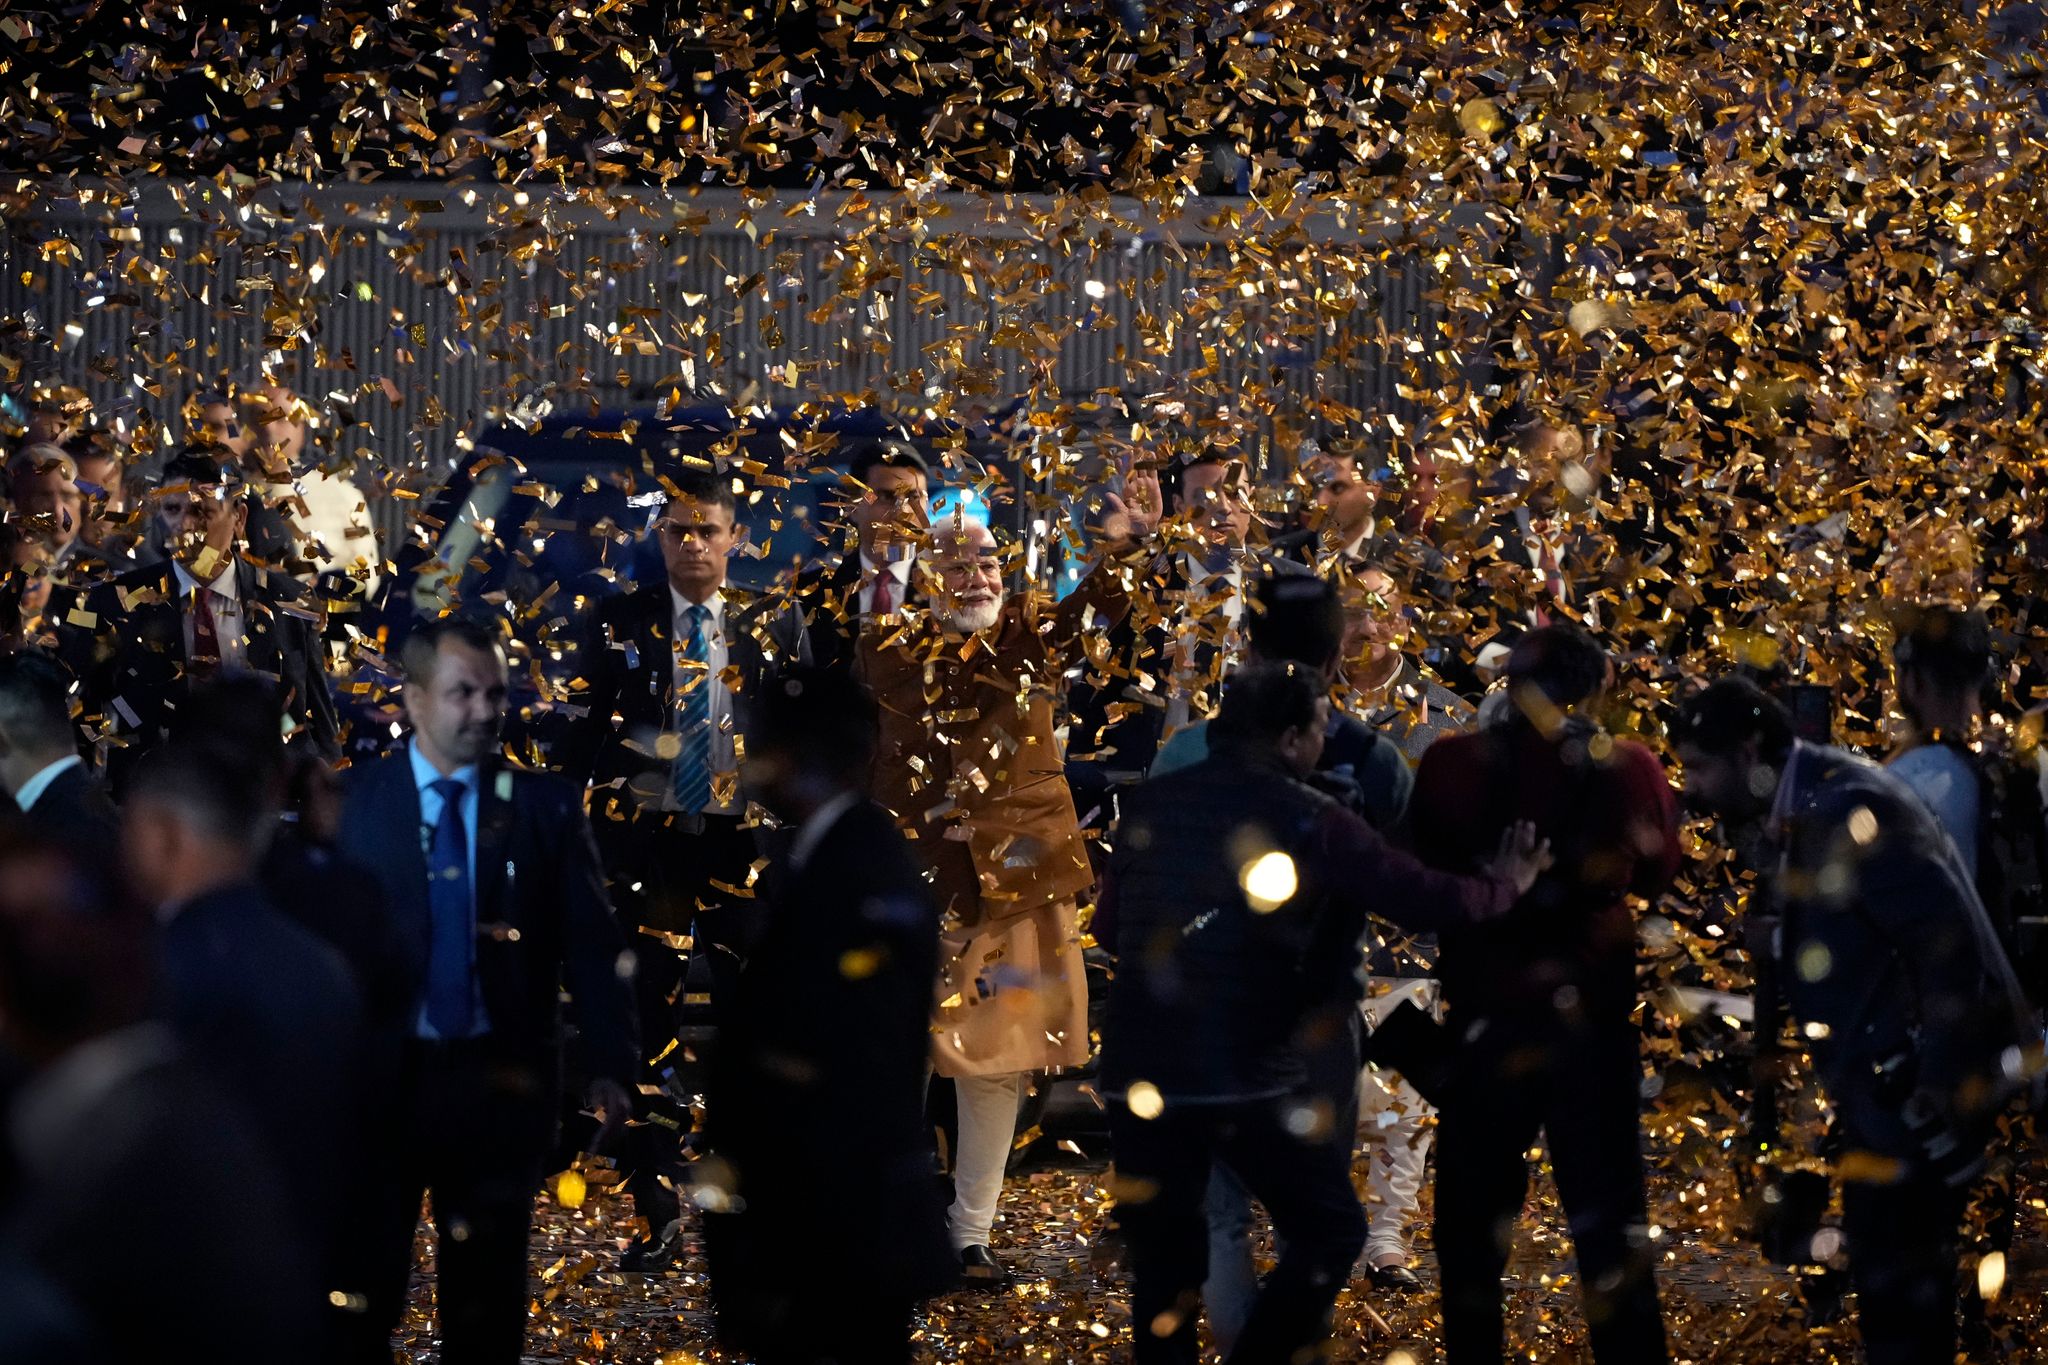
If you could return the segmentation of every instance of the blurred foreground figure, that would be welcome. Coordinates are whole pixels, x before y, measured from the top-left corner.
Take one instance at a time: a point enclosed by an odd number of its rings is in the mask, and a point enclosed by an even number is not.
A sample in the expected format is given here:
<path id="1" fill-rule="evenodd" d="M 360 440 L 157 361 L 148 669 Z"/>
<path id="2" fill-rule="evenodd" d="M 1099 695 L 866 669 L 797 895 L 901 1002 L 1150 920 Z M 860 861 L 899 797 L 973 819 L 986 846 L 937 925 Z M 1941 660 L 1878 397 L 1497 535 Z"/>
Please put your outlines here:
<path id="1" fill-rule="evenodd" d="M 764 689 L 743 769 L 750 793 L 773 809 L 795 836 L 764 879 L 759 928 L 736 989 L 714 1065 L 709 1117 L 713 1156 L 698 1169 L 721 1337 L 760 1365 L 878 1365 L 909 1360 L 910 1309 L 952 1278 L 923 1106 L 931 984 L 937 970 L 938 923 L 928 888 L 891 816 L 866 795 L 878 727 L 875 704 L 844 670 L 795 669 Z"/>
<path id="2" fill-rule="evenodd" d="M 1109 1102 L 1119 1214 L 1131 1251 L 1137 1361 L 1191 1365 L 1198 1357 L 1195 1323 L 1208 1266 L 1205 1197 L 1214 1164 L 1222 1160 L 1270 1213 L 1282 1249 L 1228 1358 L 1235 1362 L 1286 1362 L 1315 1349 L 1328 1333 L 1330 1311 L 1363 1246 L 1367 1227 L 1350 1179 L 1353 1132 L 1308 1072 L 1304 1031 L 1359 967 L 1369 913 L 1422 930 L 1500 915 L 1532 883 L 1546 856 L 1518 832 L 1480 877 L 1434 873 L 1390 846 L 1364 821 L 1302 781 L 1314 770 L 1329 726 L 1322 677 L 1297 664 L 1261 664 L 1241 669 L 1226 695 L 1203 762 L 1144 784 L 1130 798 L 1115 841 L 1095 930 L 1119 961 L 1103 1031 L 1102 1088 Z"/>
<path id="3" fill-rule="evenodd" d="M 340 953 L 274 908 L 255 878 L 275 817 L 259 779 L 234 753 L 184 738 L 159 748 L 139 765 L 123 820 L 122 859 L 133 889 L 159 920 L 159 1013 L 189 1049 L 246 1106 L 277 1159 L 292 1200 L 292 1225 L 313 1249 L 322 1279 L 315 1309 L 333 1288 L 335 1232 L 354 1212 L 337 1203 L 359 1152 L 342 1135 L 359 1102 L 358 1084 L 364 1053 L 361 997 Z"/>
<path id="4" fill-rule="evenodd" d="M 1594 1358 L 1603 1365 L 1647 1365 L 1667 1357 L 1652 1268 L 1640 1130 L 1641 1056 L 1636 1009 L 1635 930 L 1627 897 L 1659 894 L 1678 866 L 1676 801 L 1661 764 L 1646 747 L 1607 735 L 1593 719 L 1610 678 L 1610 661 L 1601 646 L 1579 627 L 1553 624 L 1523 635 L 1507 658 L 1507 710 L 1497 725 L 1433 744 L 1419 768 L 1411 818 L 1416 849 L 1436 867 L 1469 868 L 1517 821 L 1531 821 L 1552 846 L 1556 865 L 1500 920 L 1444 934 L 1439 965 L 1444 1001 L 1459 1050 L 1440 1113 L 1435 1233 L 1444 1293 L 1446 1356 L 1455 1365 L 1502 1361 L 1505 1348 L 1501 1280 L 1527 1193 L 1528 1151 L 1542 1133 L 1572 1230 Z"/>
<path id="5" fill-rule="evenodd" d="M 317 1282 L 279 1166 L 243 1104 L 186 1054 L 171 1028 L 144 1020 L 149 994 L 145 924 L 129 922 L 95 901 L 100 879 L 82 877 L 58 852 L 0 838 L 0 1065 L 16 1074 L 0 1091 L 6 1100 L 0 1160 L 0 1295 L 11 1295 L 20 1281 L 6 1267 L 32 1272 L 44 1297 L 27 1306 L 0 1297 L 0 1347 L 12 1361 L 140 1360 L 192 1365 L 234 1359 L 313 1360 Z"/>
<path id="6" fill-rule="evenodd" d="M 1776 872 L 1770 887 L 1779 918 L 1776 947 L 1787 1006 L 1804 1027 L 1834 1111 L 1850 1272 L 1858 1290 L 1865 1353 L 1873 1365 L 1916 1365 L 1954 1360 L 1959 1228 L 1969 1186 L 1984 1166 L 1996 1113 L 2012 1092 L 2031 1030 L 2018 982 L 1952 842 L 1908 787 L 1891 773 L 1844 751 L 1797 742 L 1783 706 L 1743 679 L 1722 679 L 1688 701 L 1673 728 L 1689 803 L 1738 827 L 1758 824 Z"/>
<path id="7" fill-rule="evenodd" d="M 413 734 L 393 755 L 353 772 L 341 820 L 338 853 L 374 871 L 408 954 L 403 963 L 409 1024 L 396 1077 L 383 1089 L 383 1134 L 369 1153 L 377 1192 L 358 1216 L 376 1222 L 384 1258 L 364 1316 L 360 1358 L 388 1360 L 390 1335 L 402 1313 L 423 1192 L 431 1192 L 438 1241 L 437 1302 L 444 1365 L 507 1365 L 521 1356 L 527 1316 L 527 1244 L 535 1197 L 557 1134 L 563 1056 L 562 987 L 571 994 L 592 1106 L 612 1132 L 633 1109 L 626 1086 L 639 1065 L 628 957 L 610 909 L 580 791 L 557 778 L 512 769 L 497 757 L 507 691 L 507 663 L 498 634 L 488 625 L 451 618 L 417 624 L 403 644 L 404 704 Z"/>

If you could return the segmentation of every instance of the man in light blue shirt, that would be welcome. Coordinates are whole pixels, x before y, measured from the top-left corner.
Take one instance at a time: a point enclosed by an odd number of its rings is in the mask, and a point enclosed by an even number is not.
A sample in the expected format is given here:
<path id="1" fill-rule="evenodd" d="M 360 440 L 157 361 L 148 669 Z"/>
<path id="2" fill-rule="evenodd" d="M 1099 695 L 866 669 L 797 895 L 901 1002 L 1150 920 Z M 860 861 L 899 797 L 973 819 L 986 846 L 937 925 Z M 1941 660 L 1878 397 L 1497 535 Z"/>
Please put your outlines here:
<path id="1" fill-rule="evenodd" d="M 471 934 L 474 930 L 477 832 L 479 804 L 479 765 L 473 761 L 445 772 L 423 751 L 421 737 L 416 734 L 407 744 L 410 767 L 420 800 L 422 853 L 429 859 L 430 876 L 446 872 L 434 866 L 435 840 L 448 803 L 443 790 L 448 782 L 461 783 L 458 816 L 462 832 L 462 847 L 466 855 L 462 883 L 469 891 Z M 473 1006 L 468 1031 L 455 1033 L 455 1037 L 474 1037 L 488 1031 L 488 1022 L 472 969 L 470 987 Z M 431 999 L 422 1003 L 416 1025 L 416 1036 L 433 1041 L 451 1040 L 434 1023 Z M 443 755 L 442 762 L 455 761 Z"/>

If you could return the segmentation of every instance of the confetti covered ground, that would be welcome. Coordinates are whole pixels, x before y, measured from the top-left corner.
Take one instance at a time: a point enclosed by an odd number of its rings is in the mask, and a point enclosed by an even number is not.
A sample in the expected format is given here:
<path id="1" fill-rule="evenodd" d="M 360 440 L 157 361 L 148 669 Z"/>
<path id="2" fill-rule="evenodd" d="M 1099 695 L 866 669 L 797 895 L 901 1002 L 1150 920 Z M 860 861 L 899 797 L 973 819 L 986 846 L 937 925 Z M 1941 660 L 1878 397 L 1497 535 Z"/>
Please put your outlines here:
<path id="1" fill-rule="evenodd" d="M 918 1362 L 1001 1360 L 1104 1361 L 1129 1359 L 1128 1285 L 1100 1233 L 1108 1208 L 1102 1159 L 1062 1157 L 1059 1165 L 1035 1163 L 1006 1184 L 995 1238 L 1016 1279 L 1004 1295 L 955 1294 L 930 1301 L 920 1315 Z M 1798 1281 L 1717 1226 L 1735 1194 L 1726 1166 L 1704 1170 L 1687 1186 L 1662 1173 L 1652 1186 L 1652 1209 L 1666 1252 L 1660 1278 L 1675 1361 L 1701 1365 L 1849 1365 L 1861 1359 L 1850 1315 L 1829 1324 L 1808 1326 Z M 614 1271 L 625 1210 L 601 1195 L 574 1211 L 542 1198 L 533 1255 L 538 1306 L 529 1338 L 529 1361 L 678 1365 L 736 1360 L 714 1348 L 706 1267 L 696 1238 L 682 1267 L 663 1278 Z M 1535 1361 L 1588 1361 L 1566 1229 L 1548 1176 L 1535 1181 L 1510 1269 L 1509 1328 L 1520 1358 Z M 1333 1359 L 1428 1365 L 1443 1359 L 1426 1225 L 1418 1240 L 1426 1291 L 1408 1298 L 1368 1294 L 1360 1282 L 1340 1300 Z M 2028 1361 L 2048 1344 L 2041 1308 L 2048 1295 L 2048 1219 L 2038 1172 L 2022 1185 L 2029 1198 L 2002 1295 L 1988 1317 L 1993 1353 L 1971 1359 Z M 430 1359 L 431 1252 L 424 1236 L 413 1307 L 401 1339 L 416 1360 Z M 1669 1165 L 1677 1149 L 1661 1146 L 1659 1166 Z"/>

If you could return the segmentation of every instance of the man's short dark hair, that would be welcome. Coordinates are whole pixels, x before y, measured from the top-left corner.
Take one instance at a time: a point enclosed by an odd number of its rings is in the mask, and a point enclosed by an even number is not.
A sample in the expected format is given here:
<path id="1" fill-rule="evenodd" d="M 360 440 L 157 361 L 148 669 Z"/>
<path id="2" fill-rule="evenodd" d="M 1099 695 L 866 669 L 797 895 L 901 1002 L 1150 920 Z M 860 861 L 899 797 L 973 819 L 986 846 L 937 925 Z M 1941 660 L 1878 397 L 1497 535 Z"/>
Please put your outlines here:
<path id="1" fill-rule="evenodd" d="M 1209 731 L 1212 746 L 1239 747 L 1255 750 L 1271 750 L 1287 732 L 1315 725 L 1326 691 L 1319 673 L 1297 662 L 1259 661 L 1240 668 L 1231 679 L 1218 714 Z"/>
<path id="2" fill-rule="evenodd" d="M 1791 749 L 1794 733 L 1791 716 L 1783 704 L 1748 679 L 1736 675 L 1720 678 L 1684 701 L 1669 733 L 1673 744 L 1689 746 L 1713 756 L 1732 754 L 1751 738 L 1757 741 L 1760 758 L 1778 760 Z"/>
<path id="3" fill-rule="evenodd" d="M 679 498 L 723 506 L 736 524 L 738 519 L 739 498 L 734 490 L 732 477 L 693 467 L 684 467 L 671 478 L 670 504 Z"/>
<path id="4" fill-rule="evenodd" d="M 491 622 L 457 614 L 418 621 L 408 633 L 400 649 L 400 663 L 407 682 L 424 682 L 430 680 L 443 643 L 450 641 L 481 653 L 505 653 L 504 634 Z"/>
<path id="5" fill-rule="evenodd" d="M 1317 670 L 1328 667 L 1340 654 L 1345 630 L 1344 610 L 1337 586 L 1320 577 L 1305 574 L 1269 575 L 1259 584 L 1247 625 L 1248 645 L 1264 661 L 1293 661 Z"/>
<path id="6" fill-rule="evenodd" d="M 787 756 L 800 767 L 822 772 L 834 781 L 865 787 L 878 745 L 880 708 L 867 688 L 845 671 L 800 667 L 783 671 L 770 679 L 749 708 L 746 745 L 750 754 Z"/>
<path id="7" fill-rule="evenodd" d="M 1222 450 L 1209 447 L 1183 459 L 1170 460 L 1161 472 L 1162 493 L 1170 510 L 1184 512 L 1185 479 L 1188 472 L 1197 468 L 1228 465 L 1239 461 Z"/>
<path id="8" fill-rule="evenodd" d="M 1511 686 L 1533 685 L 1554 705 L 1565 708 L 1584 702 L 1606 686 L 1612 662 L 1607 652 L 1587 630 L 1573 623 L 1556 623 L 1530 631 L 1512 647 L 1504 671 Z"/>
<path id="9" fill-rule="evenodd" d="M 894 438 L 864 440 L 853 449 L 848 462 L 848 474 L 863 485 L 870 485 L 872 471 L 879 466 L 912 469 L 921 475 L 929 486 L 932 471 L 926 458 L 909 442 Z"/>
<path id="10" fill-rule="evenodd" d="M 198 737 L 171 741 L 148 753 L 138 764 L 126 799 L 132 803 L 151 801 L 176 809 L 195 827 L 224 844 L 255 854 L 260 853 L 270 839 L 275 813 L 269 805 L 269 793 L 261 775 L 249 768 L 244 755 L 229 744 L 209 743 Z"/>
<path id="11" fill-rule="evenodd" d="M 70 716 L 69 694 L 74 680 L 69 670 L 60 662 L 39 650 L 25 648 L 0 657 L 0 723 L 18 740 L 28 736 L 40 747 L 53 751 L 77 743 Z"/>
<path id="12" fill-rule="evenodd" d="M 227 450 L 202 444 L 188 446 L 165 463 L 157 481 L 159 489 L 183 485 L 220 486 L 239 493 L 244 481 L 239 468 Z"/>
<path id="13" fill-rule="evenodd" d="M 1943 688 L 1970 689 L 1981 686 L 1992 672 L 1993 654 L 1989 625 L 1982 612 L 1943 607 L 1911 608 L 1900 623 L 1893 651 L 1894 662 L 1901 673 L 1912 672 Z"/>

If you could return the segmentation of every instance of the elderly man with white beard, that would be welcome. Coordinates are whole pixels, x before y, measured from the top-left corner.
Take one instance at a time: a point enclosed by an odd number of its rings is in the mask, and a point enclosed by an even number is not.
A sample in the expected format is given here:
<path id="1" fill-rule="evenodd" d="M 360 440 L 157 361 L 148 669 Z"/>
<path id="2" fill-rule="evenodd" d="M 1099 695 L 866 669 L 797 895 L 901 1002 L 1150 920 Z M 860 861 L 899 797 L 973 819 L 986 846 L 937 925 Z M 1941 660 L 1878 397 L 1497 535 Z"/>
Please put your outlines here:
<path id="1" fill-rule="evenodd" d="M 864 634 L 859 663 L 882 708 L 875 797 L 894 813 L 929 873 L 942 914 L 941 966 L 934 1011 L 934 1067 L 957 1084 L 959 1118 L 949 1232 L 969 1282 L 999 1286 L 1008 1276 L 988 1244 L 1024 1086 L 1033 1073 L 1082 1064 L 1090 1050 L 1077 904 L 1094 880 L 1054 727 L 1055 706 L 1085 634 L 1105 630 L 1128 611 L 1130 583 L 1145 569 L 1138 540 L 1152 529 L 1151 517 L 1119 508 L 1112 551 L 1069 598 L 1055 605 L 1033 590 L 1007 593 L 996 539 L 987 526 L 956 517 L 940 523 L 920 560 L 937 578 L 926 609 Z"/>

